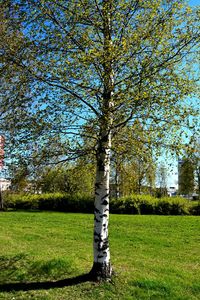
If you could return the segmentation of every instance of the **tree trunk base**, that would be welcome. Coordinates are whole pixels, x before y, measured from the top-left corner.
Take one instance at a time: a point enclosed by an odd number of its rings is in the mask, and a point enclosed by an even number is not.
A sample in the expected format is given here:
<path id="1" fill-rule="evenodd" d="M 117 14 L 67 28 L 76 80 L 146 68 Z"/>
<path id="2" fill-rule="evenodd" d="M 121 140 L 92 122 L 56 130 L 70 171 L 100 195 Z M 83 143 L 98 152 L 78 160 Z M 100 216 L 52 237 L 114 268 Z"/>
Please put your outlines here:
<path id="1" fill-rule="evenodd" d="M 95 262 L 89 274 L 92 280 L 99 281 L 110 281 L 113 274 L 113 272 L 110 262 L 109 264 L 103 263 L 97 263 Z"/>

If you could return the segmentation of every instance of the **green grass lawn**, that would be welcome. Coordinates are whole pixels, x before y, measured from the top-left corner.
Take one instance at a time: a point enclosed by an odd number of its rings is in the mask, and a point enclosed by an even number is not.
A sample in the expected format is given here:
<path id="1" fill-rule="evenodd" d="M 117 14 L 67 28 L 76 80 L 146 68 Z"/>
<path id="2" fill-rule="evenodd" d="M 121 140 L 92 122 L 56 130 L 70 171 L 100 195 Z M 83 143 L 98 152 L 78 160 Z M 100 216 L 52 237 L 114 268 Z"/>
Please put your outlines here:
<path id="1" fill-rule="evenodd" d="M 200 218 L 192 216 L 183 217 L 167 216 L 111 215 L 110 220 L 110 241 L 112 261 L 116 274 L 111 283 L 79 282 L 79 276 L 90 271 L 92 264 L 92 250 L 93 216 L 86 214 L 77 214 L 38 212 L 6 212 L 0 214 L 0 299 L 12 300 L 29 299 L 51 300 L 106 299 L 136 299 L 141 300 L 145 299 L 194 300 L 200 299 Z"/>

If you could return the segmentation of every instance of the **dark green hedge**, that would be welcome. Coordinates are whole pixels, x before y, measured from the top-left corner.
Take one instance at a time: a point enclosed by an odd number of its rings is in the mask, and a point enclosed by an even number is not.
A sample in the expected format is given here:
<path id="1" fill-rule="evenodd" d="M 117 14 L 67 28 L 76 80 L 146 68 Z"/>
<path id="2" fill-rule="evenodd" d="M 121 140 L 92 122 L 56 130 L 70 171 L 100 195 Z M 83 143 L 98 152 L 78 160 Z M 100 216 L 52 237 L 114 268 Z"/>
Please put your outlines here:
<path id="1" fill-rule="evenodd" d="M 200 202 L 194 201 L 189 200 L 181 197 L 173 197 L 155 198 L 149 195 L 129 195 L 131 196 L 123 197 L 117 200 L 111 199 L 111 211 L 115 213 L 134 214 L 146 214 L 167 215 L 200 215 Z"/>
<path id="2" fill-rule="evenodd" d="M 85 212 L 89 213 L 93 211 L 94 204 L 92 198 L 84 195 L 77 194 L 72 196 L 68 194 L 55 193 L 49 194 L 27 195 L 8 195 L 6 198 L 5 204 L 7 208 L 15 209 L 44 210 L 53 211 L 74 212 Z"/>
<path id="3" fill-rule="evenodd" d="M 122 197 L 118 199 L 111 199 L 110 204 L 110 209 L 111 213 L 124 214 L 146 214 L 169 215 L 200 215 L 200 202 L 195 201 L 191 201 L 180 197 L 168 197 L 159 199 L 151 197 L 150 195 L 130 195 L 132 196 Z M 58 211 L 67 212 L 77 212 L 92 213 L 94 206 L 92 197 L 85 195 L 80 194 L 74 195 L 65 194 L 57 193 L 52 194 L 27 195 L 13 194 L 8 194 L 5 198 L 5 204 L 7 208 L 15 209 L 40 210 Z"/>

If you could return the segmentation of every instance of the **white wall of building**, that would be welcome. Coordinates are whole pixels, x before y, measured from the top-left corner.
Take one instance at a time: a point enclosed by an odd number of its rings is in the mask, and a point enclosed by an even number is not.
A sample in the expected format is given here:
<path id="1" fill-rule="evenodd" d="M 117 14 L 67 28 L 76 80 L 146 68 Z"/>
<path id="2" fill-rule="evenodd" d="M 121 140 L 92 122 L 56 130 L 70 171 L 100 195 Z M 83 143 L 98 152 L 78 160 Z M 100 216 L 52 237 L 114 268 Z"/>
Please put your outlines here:
<path id="1" fill-rule="evenodd" d="M 11 184 L 11 181 L 4 178 L 0 178 L 0 190 L 3 191 L 8 190 Z"/>

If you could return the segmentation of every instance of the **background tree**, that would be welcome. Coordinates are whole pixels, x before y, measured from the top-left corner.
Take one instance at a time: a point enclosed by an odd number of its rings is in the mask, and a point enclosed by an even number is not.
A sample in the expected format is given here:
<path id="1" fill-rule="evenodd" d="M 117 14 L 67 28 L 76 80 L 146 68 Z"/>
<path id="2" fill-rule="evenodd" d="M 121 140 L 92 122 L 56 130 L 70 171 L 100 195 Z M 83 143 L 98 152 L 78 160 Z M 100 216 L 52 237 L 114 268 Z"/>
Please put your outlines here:
<path id="1" fill-rule="evenodd" d="M 155 165 L 153 161 L 152 145 L 149 140 L 149 132 L 145 131 L 142 126 L 139 122 L 134 122 L 131 126 L 127 126 L 123 128 L 113 140 L 112 155 L 111 159 L 114 170 L 115 168 L 114 175 L 115 181 L 113 181 L 115 187 L 118 194 L 123 195 L 129 195 L 132 193 L 140 193 L 145 188 L 141 185 L 151 186 L 151 188 L 154 184 L 155 178 Z"/>
<path id="2" fill-rule="evenodd" d="M 200 196 L 200 147 L 198 135 L 197 136 L 195 132 L 190 138 L 190 140 L 187 146 L 184 150 L 183 157 L 179 162 L 179 193 L 184 194 L 190 194 L 194 192 L 195 190 Z"/>
<path id="3" fill-rule="evenodd" d="M 159 189 L 158 195 L 157 195 L 158 197 L 167 196 L 167 179 L 168 175 L 167 168 L 165 165 L 166 164 L 162 164 L 158 167 L 157 174 L 157 178 Z"/>
<path id="4" fill-rule="evenodd" d="M 40 186 L 42 192 L 61 192 L 68 193 L 73 195 L 79 193 L 94 197 L 94 173 L 95 175 L 94 165 L 88 164 L 84 161 L 79 160 L 77 163 L 65 165 L 64 166 L 48 167 L 44 170 L 40 179 Z"/>
<path id="5" fill-rule="evenodd" d="M 191 160 L 192 159 L 186 158 L 188 157 L 183 157 L 181 161 L 179 163 L 178 176 L 179 194 L 186 195 L 188 195 L 194 192 L 194 166 Z"/>
<path id="6" fill-rule="evenodd" d="M 28 177 L 29 173 L 29 168 L 27 164 L 27 162 L 22 159 L 20 159 L 17 165 L 13 165 L 11 177 L 12 178 L 11 183 L 11 185 L 12 191 L 19 192 L 23 192 L 28 189 L 29 182 Z"/>
<path id="7" fill-rule="evenodd" d="M 62 151 L 58 153 L 58 159 L 68 159 L 87 154 L 90 149 L 82 149 L 83 132 L 79 129 L 88 123 L 88 136 L 94 138 L 90 132 L 90 128 L 95 128 L 97 137 L 95 145 L 96 161 L 94 240 L 94 262 L 91 274 L 94 278 L 107 278 L 111 276 L 112 272 L 108 239 L 110 159 L 113 136 L 118 134 L 125 125 L 136 119 L 141 121 L 144 129 L 152 133 L 149 137 L 156 144 L 162 144 L 166 146 L 173 142 L 171 138 L 165 140 L 166 133 L 175 133 L 186 120 L 187 115 L 194 113 L 192 107 L 183 101 L 184 97 L 195 92 L 195 77 L 187 70 L 195 65 L 190 61 L 196 56 L 191 52 L 196 50 L 198 37 L 197 12 L 186 6 L 184 1 L 142 1 L 138 0 L 122 1 L 107 0 L 95 1 L 85 0 L 75 1 L 11 0 L 6 2 L 7 6 L 4 13 L 10 21 L 8 31 L 12 32 L 13 28 L 23 34 L 23 50 L 13 52 L 10 41 L 5 40 L 6 46 L 2 52 L 3 61 L 20 70 L 20 74 L 28 80 L 29 93 L 19 97 L 21 102 L 30 104 L 25 111 L 29 118 L 18 120 L 21 125 L 21 130 L 14 136 L 16 145 L 22 147 L 20 140 L 26 142 L 24 154 L 31 154 L 27 150 L 27 143 L 37 141 L 38 153 L 47 153 L 52 143 L 56 140 L 60 142 Z M 9 135 L 13 128 L 9 128 L 5 133 Z"/>
<path id="8" fill-rule="evenodd" d="M 192 163 L 194 167 L 195 186 L 195 189 L 199 196 L 200 198 L 200 138 L 198 137 L 194 137 L 193 140 L 191 140 L 190 152 L 188 155 L 192 161 Z"/>

